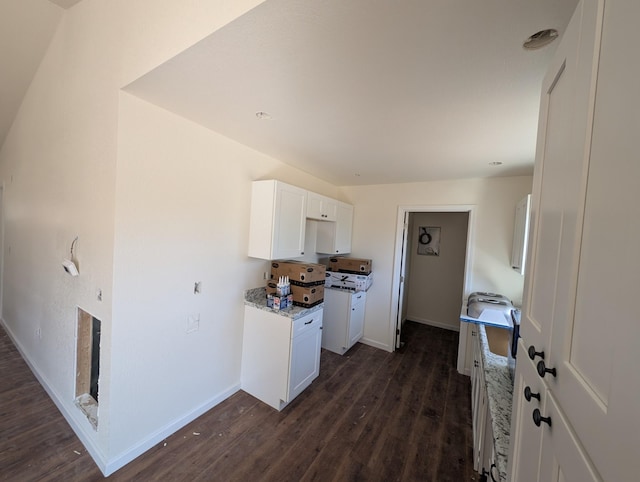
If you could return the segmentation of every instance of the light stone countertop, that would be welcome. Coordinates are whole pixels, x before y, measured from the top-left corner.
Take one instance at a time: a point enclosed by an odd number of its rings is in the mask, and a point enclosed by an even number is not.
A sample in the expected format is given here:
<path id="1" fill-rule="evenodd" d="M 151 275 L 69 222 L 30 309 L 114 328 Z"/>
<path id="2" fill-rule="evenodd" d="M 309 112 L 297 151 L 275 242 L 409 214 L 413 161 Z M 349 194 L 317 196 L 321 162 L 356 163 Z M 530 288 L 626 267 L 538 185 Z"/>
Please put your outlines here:
<path id="1" fill-rule="evenodd" d="M 497 355 L 489 351 L 489 345 L 484 324 L 478 324 L 481 345 L 488 402 L 491 415 L 496 462 L 501 481 L 507 481 L 507 469 L 513 393 L 513 383 L 509 369 L 507 357 Z"/>
<path id="2" fill-rule="evenodd" d="M 296 319 L 323 309 L 324 304 L 322 303 L 310 308 L 306 308 L 297 306 L 290 307 L 283 310 L 275 310 L 267 306 L 266 291 L 265 287 L 260 287 L 247 290 L 244 293 L 244 304 L 259 309 L 277 314 L 289 318 Z"/>

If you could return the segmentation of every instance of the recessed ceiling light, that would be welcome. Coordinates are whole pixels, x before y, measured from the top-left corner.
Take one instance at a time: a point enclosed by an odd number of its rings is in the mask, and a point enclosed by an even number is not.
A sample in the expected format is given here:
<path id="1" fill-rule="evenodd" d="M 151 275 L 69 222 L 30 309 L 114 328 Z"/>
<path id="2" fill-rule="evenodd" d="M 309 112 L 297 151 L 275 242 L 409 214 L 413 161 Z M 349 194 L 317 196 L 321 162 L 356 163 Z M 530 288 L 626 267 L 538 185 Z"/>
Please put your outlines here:
<path id="1" fill-rule="evenodd" d="M 527 50 L 535 50 L 543 47 L 549 44 L 555 40 L 559 35 L 557 29 L 546 29 L 537 32 L 528 38 L 523 44 L 523 48 Z"/>
<path id="2" fill-rule="evenodd" d="M 493 161 L 488 163 L 490 164 L 488 165 L 493 166 L 499 166 L 503 164 L 501 161 Z"/>
<path id="3" fill-rule="evenodd" d="M 269 113 L 261 111 L 257 111 L 255 115 L 260 120 L 272 120 L 273 118 Z"/>

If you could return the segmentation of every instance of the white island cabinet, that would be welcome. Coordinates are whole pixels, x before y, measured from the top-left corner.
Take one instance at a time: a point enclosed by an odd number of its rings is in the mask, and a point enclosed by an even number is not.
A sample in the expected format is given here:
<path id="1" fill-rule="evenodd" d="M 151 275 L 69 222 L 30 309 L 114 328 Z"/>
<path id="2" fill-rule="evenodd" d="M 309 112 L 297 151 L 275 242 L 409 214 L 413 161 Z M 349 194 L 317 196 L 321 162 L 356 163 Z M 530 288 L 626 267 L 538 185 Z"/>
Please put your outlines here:
<path id="1" fill-rule="evenodd" d="M 285 314 L 245 305 L 245 311 L 241 376 L 241 388 L 258 399 L 278 410 L 282 410 L 312 382 L 319 374 L 323 310 L 319 309 L 298 317 L 290 317 Z"/>

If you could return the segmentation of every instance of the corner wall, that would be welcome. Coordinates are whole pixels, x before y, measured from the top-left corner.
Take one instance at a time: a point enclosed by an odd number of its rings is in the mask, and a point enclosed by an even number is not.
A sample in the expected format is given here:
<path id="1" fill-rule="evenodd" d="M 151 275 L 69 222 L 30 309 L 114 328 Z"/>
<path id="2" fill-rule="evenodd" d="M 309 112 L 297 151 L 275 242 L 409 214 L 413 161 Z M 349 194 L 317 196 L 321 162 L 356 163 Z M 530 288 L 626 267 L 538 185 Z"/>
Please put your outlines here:
<path id="1" fill-rule="evenodd" d="M 4 245 L 2 323 L 35 373 L 103 472 L 112 472 L 239 387 L 242 290 L 261 284 L 262 262 L 245 257 L 251 179 L 272 176 L 333 197 L 338 189 L 220 136 L 120 93 L 122 87 L 255 6 L 262 0 L 176 2 L 172 0 L 84 0 L 65 12 L 0 151 L 0 177 L 3 185 Z M 97 432 L 75 406 L 75 337 L 77 305 L 102 320 L 99 421 Z M 75 253 L 81 274 L 75 279 L 65 274 L 60 264 L 78 235 Z M 201 313 L 199 332 L 185 334 L 186 315 Z M 202 281 L 202 295 L 193 296 L 193 282 Z"/>
<path id="2" fill-rule="evenodd" d="M 528 176 L 367 186 L 353 186 L 341 188 L 344 198 L 355 206 L 352 256 L 369 258 L 373 259 L 374 282 L 368 293 L 364 337 L 365 342 L 389 351 L 393 351 L 393 332 L 395 324 L 391 319 L 393 305 L 397 307 L 398 295 L 392 291 L 398 206 L 453 205 L 475 205 L 475 224 L 472 242 L 473 262 L 469 283 L 473 290 L 501 292 L 518 304 L 522 301 L 523 277 L 510 268 L 510 256 L 516 203 L 531 191 L 532 177 Z"/>
<path id="3" fill-rule="evenodd" d="M 457 331 L 459 330 L 460 301 L 463 297 L 469 212 L 422 212 L 410 214 L 409 244 L 407 255 L 407 262 L 409 270 L 405 279 L 405 289 L 408 293 L 406 319 Z M 418 254 L 420 227 L 440 227 L 440 247 L 438 256 Z"/>

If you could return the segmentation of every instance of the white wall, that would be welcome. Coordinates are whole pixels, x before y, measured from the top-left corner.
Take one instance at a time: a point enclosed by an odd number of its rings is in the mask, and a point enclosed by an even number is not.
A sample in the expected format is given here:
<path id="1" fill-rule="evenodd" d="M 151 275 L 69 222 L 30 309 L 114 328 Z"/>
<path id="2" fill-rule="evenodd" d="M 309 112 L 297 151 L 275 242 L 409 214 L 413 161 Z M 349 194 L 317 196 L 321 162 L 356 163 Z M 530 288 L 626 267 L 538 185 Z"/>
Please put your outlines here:
<path id="1" fill-rule="evenodd" d="M 109 473 L 239 386 L 242 290 L 261 284 L 262 262 L 246 258 L 250 179 L 276 178 L 334 197 L 338 189 L 120 92 L 123 86 L 261 2 L 257 0 L 175 2 L 171 0 L 85 0 L 65 13 L 0 152 L 5 227 L 3 280 L 4 288 L 3 324 L 47 390 L 104 472 Z M 74 405 L 76 305 L 102 320 L 99 424 L 97 433 Z M 76 253 L 81 275 L 74 279 L 64 273 L 61 264 L 75 236 L 79 236 Z M 201 314 L 200 331 L 186 336 L 186 316 L 195 312 Z M 203 294 L 193 295 L 193 282 L 202 280 Z M 97 300 L 96 289 L 103 291 L 103 302 Z"/>
<path id="2" fill-rule="evenodd" d="M 463 297 L 468 225 L 469 212 L 424 212 L 422 213 L 411 213 L 409 231 L 410 235 L 407 253 L 407 262 L 409 266 L 405 289 L 408 293 L 406 319 L 454 330 L 459 331 L 460 301 Z M 416 254 L 419 244 L 420 228 L 426 226 L 441 227 L 439 256 L 422 255 Z"/>
<path id="3" fill-rule="evenodd" d="M 373 259 L 374 282 L 368 293 L 366 313 L 364 341 L 384 349 L 393 350 L 391 313 L 393 306 L 397 306 L 397 294 L 392 289 L 398 208 L 400 206 L 475 205 L 475 224 L 472 242 L 473 256 L 472 279 L 467 282 L 475 290 L 502 292 L 517 303 L 522 300 L 523 278 L 509 267 L 516 202 L 531 191 L 532 178 L 528 176 L 499 178 L 365 186 L 355 186 L 340 188 L 346 200 L 355 205 L 353 244 L 353 256 Z"/>

